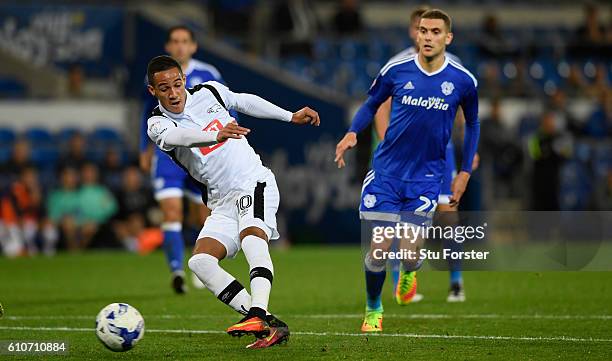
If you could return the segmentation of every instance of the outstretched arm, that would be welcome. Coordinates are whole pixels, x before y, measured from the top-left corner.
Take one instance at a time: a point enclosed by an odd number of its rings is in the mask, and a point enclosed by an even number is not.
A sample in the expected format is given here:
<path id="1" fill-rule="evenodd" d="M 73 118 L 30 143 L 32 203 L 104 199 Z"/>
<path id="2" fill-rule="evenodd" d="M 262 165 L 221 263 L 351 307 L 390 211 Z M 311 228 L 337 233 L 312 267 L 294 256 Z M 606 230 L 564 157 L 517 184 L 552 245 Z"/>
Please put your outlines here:
<path id="1" fill-rule="evenodd" d="M 216 82 L 207 82 L 216 88 L 226 105 L 228 109 L 234 109 L 241 113 L 249 115 L 258 118 L 264 118 L 273 119 L 300 124 L 305 124 L 309 123 L 316 126 L 320 125 L 320 119 L 318 113 L 310 108 L 306 107 L 294 113 L 290 112 L 256 95 L 245 93 L 234 93 L 225 86 Z"/>

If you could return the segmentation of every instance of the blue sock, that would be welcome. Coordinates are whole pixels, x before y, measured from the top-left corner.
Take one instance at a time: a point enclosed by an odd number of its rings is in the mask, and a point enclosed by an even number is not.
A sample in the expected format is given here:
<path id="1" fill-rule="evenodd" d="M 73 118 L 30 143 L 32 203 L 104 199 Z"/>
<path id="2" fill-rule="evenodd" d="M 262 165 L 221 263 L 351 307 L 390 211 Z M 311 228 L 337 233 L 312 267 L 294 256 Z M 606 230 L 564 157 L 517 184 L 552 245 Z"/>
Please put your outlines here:
<path id="1" fill-rule="evenodd" d="M 367 310 L 378 310 L 382 311 L 382 306 L 381 295 L 386 275 L 386 265 L 383 260 L 382 265 L 372 265 L 373 261 L 370 257 L 366 256 L 365 265 L 365 273 L 367 297 Z"/>
<path id="2" fill-rule="evenodd" d="M 455 260 L 449 259 L 448 263 L 450 275 L 450 281 L 451 285 L 457 283 L 462 283 L 462 271 L 461 273 L 462 264 L 461 260 Z M 458 243 L 451 239 L 445 239 L 445 247 L 448 248 L 453 252 L 459 252 L 463 250 L 463 246 L 462 243 Z"/>
<path id="3" fill-rule="evenodd" d="M 178 222 L 171 223 L 163 223 L 162 227 L 164 239 L 163 242 L 163 247 L 167 262 L 171 272 L 183 271 L 184 247 L 184 242 L 182 234 L 182 225 Z"/>
<path id="4" fill-rule="evenodd" d="M 450 282 L 451 284 L 460 283 L 461 285 L 462 281 L 462 274 L 461 270 L 451 270 L 450 273 Z"/>
<path id="5" fill-rule="evenodd" d="M 393 259 L 388 261 L 390 264 L 391 271 L 392 275 L 393 287 L 394 293 L 396 288 L 399 281 L 400 269 L 401 265 L 401 261 L 397 259 Z"/>
<path id="6" fill-rule="evenodd" d="M 386 271 L 378 272 L 373 272 L 366 269 L 365 273 L 366 277 L 367 303 L 367 310 L 382 310 L 382 306 L 381 295 L 384 282 L 386 275 Z"/>

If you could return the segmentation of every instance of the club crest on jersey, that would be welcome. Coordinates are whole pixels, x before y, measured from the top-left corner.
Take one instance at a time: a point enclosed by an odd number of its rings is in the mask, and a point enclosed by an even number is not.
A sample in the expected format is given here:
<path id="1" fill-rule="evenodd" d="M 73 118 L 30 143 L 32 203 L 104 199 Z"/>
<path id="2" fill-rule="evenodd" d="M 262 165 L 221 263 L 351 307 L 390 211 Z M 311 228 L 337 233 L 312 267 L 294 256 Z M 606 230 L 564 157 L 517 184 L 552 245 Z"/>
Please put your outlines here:
<path id="1" fill-rule="evenodd" d="M 375 205 L 377 200 L 375 195 L 370 194 L 366 194 L 363 199 L 363 203 L 366 208 L 371 208 Z"/>
<path id="2" fill-rule="evenodd" d="M 451 82 L 446 81 L 441 84 L 441 89 L 443 94 L 447 96 L 451 94 L 453 94 L 452 93 L 454 89 L 454 84 Z"/>
<path id="3" fill-rule="evenodd" d="M 448 110 L 449 104 L 444 102 L 446 101 L 442 98 L 436 97 L 427 97 L 429 98 L 421 97 L 417 97 L 419 98 L 404 95 L 402 98 L 402 104 L 406 105 L 419 106 L 429 110 L 429 109 L 440 110 Z"/>
<path id="4" fill-rule="evenodd" d="M 221 105 L 217 104 L 215 104 L 207 109 L 207 114 L 216 113 L 222 110 L 223 109 Z"/>

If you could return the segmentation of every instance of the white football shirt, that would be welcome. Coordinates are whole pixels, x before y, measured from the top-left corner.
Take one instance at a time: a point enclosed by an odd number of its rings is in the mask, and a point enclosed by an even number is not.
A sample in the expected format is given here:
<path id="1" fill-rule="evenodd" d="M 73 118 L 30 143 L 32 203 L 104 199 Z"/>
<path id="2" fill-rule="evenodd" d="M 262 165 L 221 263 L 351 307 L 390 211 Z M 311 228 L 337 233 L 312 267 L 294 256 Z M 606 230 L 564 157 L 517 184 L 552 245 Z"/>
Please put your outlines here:
<path id="1" fill-rule="evenodd" d="M 270 170 L 263 166 L 259 156 L 250 145 L 245 137 L 238 139 L 229 139 L 224 142 L 205 147 L 168 146 L 165 141 L 168 134 L 176 127 L 191 129 L 196 132 L 218 131 L 228 123 L 234 120 L 227 110 L 234 109 L 243 113 L 259 117 L 269 117 L 290 122 L 293 114 L 253 95 L 232 93 L 226 86 L 211 80 L 187 90 L 184 112 L 178 114 L 167 111 L 161 104 L 154 109 L 148 121 L 148 135 L 158 147 L 164 151 L 192 177 L 208 189 L 208 205 L 212 210 L 219 200 L 232 190 L 242 189 L 254 179 Z M 215 89 L 219 97 L 219 101 L 214 93 Z"/>

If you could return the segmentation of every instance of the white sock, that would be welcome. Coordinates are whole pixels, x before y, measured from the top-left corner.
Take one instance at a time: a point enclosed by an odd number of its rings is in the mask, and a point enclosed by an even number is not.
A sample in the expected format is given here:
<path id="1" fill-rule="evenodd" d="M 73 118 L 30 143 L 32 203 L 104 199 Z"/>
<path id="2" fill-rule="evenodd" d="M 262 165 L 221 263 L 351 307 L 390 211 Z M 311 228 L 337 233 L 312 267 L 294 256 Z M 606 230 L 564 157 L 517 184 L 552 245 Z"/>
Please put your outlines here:
<path id="1" fill-rule="evenodd" d="M 188 260 L 188 265 L 191 270 L 214 295 L 220 300 L 231 307 L 236 311 L 242 314 L 246 314 L 251 306 L 251 297 L 244 287 L 231 275 L 219 266 L 219 260 L 213 256 L 205 253 L 201 253 L 193 256 Z"/>
<path id="2" fill-rule="evenodd" d="M 272 261 L 269 253 L 268 244 L 265 240 L 255 236 L 249 235 L 242 240 L 242 249 L 245 255 L 250 268 L 251 290 L 251 307 L 257 307 L 267 311 L 274 271 Z"/>

